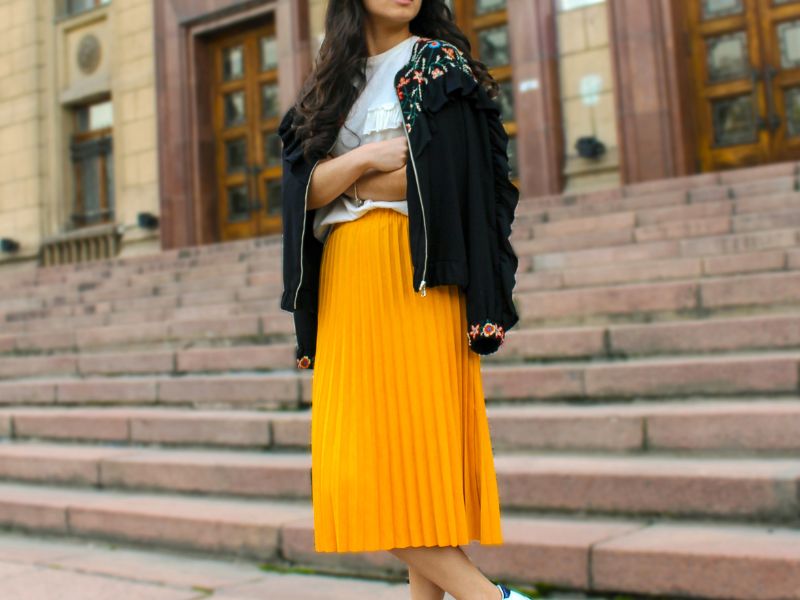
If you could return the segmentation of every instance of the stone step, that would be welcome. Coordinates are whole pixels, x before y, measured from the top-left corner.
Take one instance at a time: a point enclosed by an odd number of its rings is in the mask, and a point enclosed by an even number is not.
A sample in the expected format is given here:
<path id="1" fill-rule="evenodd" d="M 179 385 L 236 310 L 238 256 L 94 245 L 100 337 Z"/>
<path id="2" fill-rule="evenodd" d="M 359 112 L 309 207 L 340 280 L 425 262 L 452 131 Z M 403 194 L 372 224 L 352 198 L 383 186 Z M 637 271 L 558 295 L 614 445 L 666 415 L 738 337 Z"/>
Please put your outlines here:
<path id="1" fill-rule="evenodd" d="M 722 396 L 762 394 L 796 396 L 799 388 L 798 367 L 800 356 L 797 352 L 772 352 L 756 354 L 738 354 L 714 356 L 694 355 L 667 357 L 641 358 L 616 362 L 579 362 L 564 361 L 547 365 L 496 365 L 482 367 L 483 390 L 487 401 L 526 402 L 552 400 L 565 400 L 598 401 L 634 398 L 667 398 L 691 395 Z"/>
<path id="2" fill-rule="evenodd" d="M 65 319 L 60 324 L 44 321 L 36 323 L 36 328 L 42 331 L 16 332 L 5 331 L 0 337 L 0 353 L 20 353 L 24 354 L 63 351 L 91 351 L 121 349 L 126 351 L 169 347 L 185 342 L 191 342 L 194 346 L 236 341 L 241 344 L 293 343 L 294 326 L 289 313 L 281 311 L 225 318 L 217 317 L 171 321 L 152 321 L 132 324 L 90 326 L 70 328 L 71 322 Z M 536 326 L 541 332 L 536 340 L 537 344 L 547 343 L 540 353 L 526 343 L 536 332 L 523 322 L 508 337 L 503 351 L 498 356 L 506 357 L 511 353 L 535 358 L 548 356 L 551 351 L 555 357 L 594 355 L 601 351 L 601 339 L 597 338 L 597 330 L 543 328 Z M 572 348 L 578 339 L 587 340 L 589 348 Z M 705 327 L 704 321 L 686 321 L 692 325 Z M 721 323 L 729 324 L 737 330 L 736 324 L 720 319 Z M 783 346 L 788 342 L 776 339 L 776 345 Z M 765 347 L 765 342 L 756 342 L 754 347 Z M 712 345 L 714 340 L 705 340 Z"/>
<path id="3" fill-rule="evenodd" d="M 533 212 L 518 209 L 512 228 L 514 236 L 520 239 L 545 237 L 585 233 L 602 229 L 615 229 L 641 227 L 679 221 L 718 217 L 730 217 L 732 224 L 737 223 L 738 227 L 761 214 L 788 212 L 796 214 L 800 204 L 800 193 L 792 190 L 758 196 L 729 197 L 721 193 L 718 197 L 709 194 L 703 201 L 694 202 L 683 192 L 614 199 L 596 204 L 559 207 Z M 775 227 L 767 222 L 763 223 L 764 227 Z"/>
<path id="4" fill-rule="evenodd" d="M 82 327 L 169 319 L 184 320 L 202 317 L 235 315 L 264 311 L 279 311 L 279 287 L 278 283 L 235 289 L 224 289 L 225 283 L 219 282 L 220 289 L 176 295 L 163 296 L 146 291 L 144 296 L 136 296 L 137 290 L 125 288 L 116 291 L 124 297 L 116 300 L 91 303 L 81 300 L 77 303 L 38 307 L 33 309 L 16 309 L 0 310 L 0 318 L 6 322 L 4 328 L 17 331 L 27 329 L 31 323 L 43 328 L 42 322 L 79 323 Z"/>
<path id="5" fill-rule="evenodd" d="M 659 240 L 637 243 L 615 243 L 602 247 L 592 247 L 571 250 L 535 253 L 531 261 L 531 269 L 535 271 L 559 270 L 628 263 L 684 258 L 723 257 L 734 255 L 748 254 L 761 251 L 795 249 L 800 245 L 800 228 L 788 227 L 764 231 L 742 232 L 693 238 Z M 605 231 L 596 235 L 608 235 Z M 612 232 L 616 236 L 620 236 L 619 232 Z"/>
<path id="6" fill-rule="evenodd" d="M 32 288 L 23 281 L 17 283 L 18 292 L 14 297 L 0 300 L 0 311 L 13 319 L 26 312 L 50 309 L 49 314 L 76 314 L 76 307 L 93 312 L 117 311 L 144 306 L 167 308 L 216 304 L 238 300 L 251 301 L 264 296 L 265 292 L 280 285 L 280 256 L 274 255 L 269 262 L 258 256 L 249 258 L 252 262 L 233 262 L 229 265 L 222 264 L 181 272 L 147 272 L 132 276 L 126 272 L 110 275 L 96 268 L 96 281 L 87 280 L 92 272 L 89 265 L 82 273 L 83 280 L 78 282 L 56 282 Z M 669 208 L 670 213 L 661 208 L 655 213 L 622 212 L 588 218 L 528 225 L 522 219 L 513 241 L 519 256 L 527 260 L 537 255 L 636 244 L 668 239 L 702 237 L 714 237 L 718 234 L 780 229 L 800 226 L 800 211 L 796 206 L 773 211 L 731 216 L 731 202 L 725 201 Z M 533 227 L 534 239 L 528 240 L 527 228 Z"/>
<path id="7" fill-rule="evenodd" d="M 551 222 L 532 226 L 532 241 L 526 242 L 520 235 L 512 241 L 521 255 L 570 250 L 631 243 L 640 243 L 669 239 L 702 238 L 742 232 L 768 231 L 800 227 L 800 193 L 797 206 L 772 211 L 738 215 L 732 215 L 732 205 L 728 202 L 682 206 L 680 214 L 675 207 L 647 212 L 640 216 L 632 212 L 612 213 L 595 217 Z"/>
<path id="8" fill-rule="evenodd" d="M 184 248 L 161 250 L 153 253 L 127 256 L 89 262 L 39 267 L 23 274 L 16 272 L 0 272 L 0 283 L 21 283 L 34 286 L 45 286 L 51 284 L 66 284 L 94 282 L 101 278 L 113 278 L 172 270 L 185 271 L 246 260 L 251 256 L 270 257 L 279 257 L 282 251 L 282 239 L 280 234 L 272 234 L 264 236 L 232 241 L 224 241 Z"/>
<path id="9" fill-rule="evenodd" d="M 580 287 L 525 291 L 523 278 L 519 289 L 515 289 L 515 297 L 523 320 L 537 323 L 551 319 L 560 321 L 594 315 L 621 315 L 644 312 L 663 313 L 694 311 L 704 315 L 708 309 L 747 306 L 754 308 L 796 302 L 800 274 L 794 271 L 778 271 L 773 273 L 712 277 L 625 284 L 609 284 Z M 135 341 L 135 337 L 159 340 L 165 337 L 184 337 L 180 330 L 187 327 L 190 331 L 188 337 L 208 337 L 202 332 L 208 321 L 227 322 L 234 319 L 236 327 L 242 325 L 238 318 L 244 318 L 247 327 L 257 335 L 256 323 L 263 326 L 262 333 L 281 333 L 286 341 L 293 333 L 291 314 L 279 308 L 274 299 L 269 300 L 165 309 L 161 312 L 147 309 L 140 305 L 120 307 L 121 312 L 52 318 L 45 314 L 34 314 L 28 319 L 4 324 L 4 333 L 0 340 L 0 352 L 12 344 L 8 337 L 16 334 L 45 332 L 60 336 L 59 348 L 69 344 L 71 329 L 77 329 L 75 344 L 82 347 L 108 344 L 107 338 L 122 334 L 126 341 Z M 800 253 L 794 251 L 786 260 L 789 267 L 796 268 L 800 263 Z M 751 257 L 751 264 L 765 261 L 758 257 Z M 247 323 L 247 316 L 262 314 Z M 724 272 L 726 265 L 722 262 L 719 266 Z M 100 337 L 99 345 L 92 339 Z M 766 261 L 776 262 L 775 256 Z"/>
<path id="10" fill-rule="evenodd" d="M 800 348 L 800 316 L 793 313 L 761 316 L 683 320 L 636 324 L 616 324 L 556 327 L 533 327 L 522 325 L 506 338 L 502 351 L 482 358 L 488 364 L 567 358 L 612 358 L 707 352 L 733 352 Z M 126 375 L 171 375 L 249 371 L 267 372 L 294 368 L 295 342 L 278 342 L 265 338 L 261 344 L 250 343 L 249 337 L 224 337 L 225 344 L 239 342 L 234 345 L 181 348 L 176 339 L 170 343 L 160 338 L 156 347 L 138 349 L 134 346 L 123 351 L 99 350 L 88 347 L 76 352 L 71 344 L 60 348 L 50 344 L 46 355 L 41 348 L 0 347 L 0 379 L 63 376 Z M 26 352 L 23 356 L 1 355 L 16 351 Z"/>
<path id="11" fill-rule="evenodd" d="M 600 451 L 608 453 L 670 453 L 675 456 L 732 455 L 748 455 L 765 454 L 795 457 L 800 449 L 800 401 L 795 397 L 780 401 L 751 395 L 744 399 L 723 399 L 689 398 L 676 401 L 655 401 L 620 404 L 515 406 L 494 404 L 488 407 L 493 446 L 497 450 L 515 452 L 526 450 L 563 452 Z"/>
<path id="12" fill-rule="evenodd" d="M 89 272 L 85 275 L 86 281 L 70 282 L 55 282 L 40 286 L 26 285 L 23 281 L 17 284 L 18 291 L 14 297 L 0 300 L 0 310 L 23 309 L 33 310 L 45 307 L 56 307 L 66 312 L 74 305 L 96 305 L 100 308 L 121 303 L 130 299 L 157 297 L 160 301 L 177 305 L 202 303 L 203 294 L 220 294 L 224 292 L 248 299 L 255 296 L 259 288 L 280 284 L 280 258 L 268 260 L 254 255 L 249 262 L 236 262 L 237 257 L 231 257 L 230 263 L 207 268 L 197 267 L 191 270 L 148 272 L 133 276 L 126 273 L 117 274 L 113 277 L 102 277 L 102 273 L 97 273 L 95 280 L 89 279 Z"/>
<path id="13" fill-rule="evenodd" d="M 180 316 L 173 311 L 149 310 L 96 315 L 51 317 L 46 314 L 32 315 L 29 319 L 3 323 L 2 340 L 10 335 L 31 334 L 35 336 L 72 334 L 74 346 L 84 347 L 113 345 L 120 337 L 129 342 L 137 343 L 138 338 L 147 341 L 173 339 L 195 340 L 223 335 L 226 330 L 250 332 L 254 336 L 293 333 L 292 315 L 275 305 L 263 310 L 257 307 L 252 310 L 245 311 L 246 307 L 235 304 L 226 304 L 191 310 L 192 314 Z M 141 333 L 131 335 L 137 329 Z"/>
<path id="14" fill-rule="evenodd" d="M 233 340 L 268 343 L 276 337 L 286 336 L 287 341 L 294 332 L 291 314 L 284 312 L 272 312 L 259 315 L 249 315 L 229 317 L 215 317 L 181 320 L 144 322 L 139 324 L 105 325 L 81 328 L 69 328 L 70 320 L 61 321 L 59 325 L 51 323 L 52 329 L 45 328 L 46 322 L 39 323 L 36 331 L 7 332 L 0 336 L 0 351 L 26 353 L 61 351 L 85 351 L 103 348 L 111 349 L 118 348 L 128 350 L 168 346 L 188 341 L 195 345 L 218 342 L 222 340 Z"/>
<path id="15" fill-rule="evenodd" d="M 732 219 L 726 216 L 682 221 L 671 221 L 661 224 L 646 225 L 639 227 L 602 227 L 592 228 L 588 223 L 585 231 L 567 235 L 551 235 L 527 240 L 515 238 L 513 244 L 516 253 L 522 256 L 610 247 L 623 246 L 634 246 L 641 243 L 673 239 L 697 238 L 702 239 L 734 233 Z M 781 230 L 791 226 L 791 221 L 771 226 L 766 221 L 762 223 L 764 231 Z M 751 231 L 758 231 L 758 221 L 751 219 Z"/>
<path id="16" fill-rule="evenodd" d="M 269 371 L 290 369 L 296 367 L 294 343 L 274 343 L 267 344 L 204 348 L 131 350 L 122 352 L 97 352 L 65 353 L 16 357 L 0 357 L 0 379 L 63 375 L 83 376 L 104 375 L 119 375 L 203 373 L 211 373 L 245 371 Z"/>
<path id="17" fill-rule="evenodd" d="M 293 367 L 289 370 L 264 373 L 209 375 L 191 375 L 175 377 L 149 376 L 90 377 L 82 378 L 37 378 L 0 381 L 0 406 L 54 406 L 164 406 L 214 409 L 219 408 L 236 408 L 276 410 L 297 409 L 302 403 L 310 400 L 311 375 Z"/>
<path id="18" fill-rule="evenodd" d="M 673 317 L 677 314 L 698 317 L 711 313 L 722 314 L 726 311 L 746 309 L 759 311 L 766 308 L 786 306 L 793 307 L 800 302 L 800 272 L 790 271 L 702 279 L 639 283 L 515 293 L 515 303 L 521 320 L 529 324 L 574 322 L 597 316 L 605 316 L 620 319 L 641 319 L 643 315 Z"/>
<path id="19" fill-rule="evenodd" d="M 800 458 L 776 458 L 565 455 L 535 455 L 495 452 L 495 464 L 502 507 L 508 509 L 644 516 L 655 515 L 685 518 L 719 518 L 796 523 L 800 512 L 800 499 L 796 493 L 800 482 Z M 33 442 L 9 442 L 0 446 L 0 479 L 42 483 L 96 488 L 283 499 L 311 499 L 311 457 L 309 452 L 270 453 L 227 450 L 143 448 Z"/>
<path id="20" fill-rule="evenodd" d="M 798 251 L 794 249 L 776 249 L 727 255 L 703 257 L 671 257 L 653 260 L 604 264 L 588 267 L 576 267 L 559 270 L 530 271 L 517 270 L 515 292 L 550 290 L 632 283 L 639 283 L 727 276 L 765 272 L 774 272 L 797 269 L 800 262 L 797 258 Z"/>
<path id="21" fill-rule="evenodd" d="M 621 230 L 591 232 L 574 236 L 583 245 L 596 241 L 602 246 L 567 252 L 543 252 L 520 245 L 517 250 L 536 271 L 529 275 L 526 265 L 520 268 L 518 293 L 531 289 L 551 289 L 567 287 L 718 275 L 796 267 L 797 260 L 795 247 L 800 239 L 800 228 L 786 228 L 788 216 L 780 212 L 773 223 L 784 228 L 771 231 L 749 231 L 729 235 L 643 242 L 635 244 L 617 245 Z M 9 331 L 20 331 L 36 326 L 53 330 L 53 321 L 84 327 L 170 319 L 188 320 L 216 315 L 223 317 L 258 311 L 277 311 L 280 284 L 277 272 L 263 273 L 259 281 L 248 281 L 245 276 L 234 274 L 223 278 L 216 270 L 214 275 L 184 283 L 197 288 L 182 289 L 175 284 L 168 288 L 145 283 L 134 286 L 114 286 L 89 292 L 50 293 L 40 298 L 10 298 L 0 313 Z M 649 227 L 673 226 L 678 221 Z M 553 269 L 563 269 L 563 273 L 552 275 Z M 569 238 L 542 238 L 546 240 L 564 240 Z M 768 215 L 744 215 L 763 218 Z M 631 238 L 632 230 L 624 234 Z"/>
<path id="22" fill-rule="evenodd" d="M 726 355 L 690 355 L 604 362 L 564 361 L 545 365 L 527 364 L 493 364 L 481 367 L 485 400 L 524 402 L 563 400 L 601 401 L 609 399 L 697 395 L 720 396 L 757 394 L 774 395 L 798 394 L 800 353 L 788 351 L 752 354 L 742 353 Z M 71 378 L 65 377 L 18 379 L 0 381 L 0 405 L 11 406 L 170 406 L 174 407 L 256 409 L 293 409 L 310 403 L 313 374 L 293 368 L 287 371 L 209 375 L 161 376 L 157 375 Z"/>
<path id="23" fill-rule="evenodd" d="M 599 207 L 610 206 L 617 211 L 616 203 L 623 200 L 646 198 L 658 198 L 670 195 L 678 196 L 682 201 L 696 202 L 753 196 L 771 195 L 790 192 L 798 188 L 796 178 L 798 170 L 797 164 L 791 161 L 763 166 L 667 178 L 594 191 L 559 194 L 535 197 L 526 202 L 521 202 L 518 211 L 529 212 L 567 208 Z"/>
<path id="24" fill-rule="evenodd" d="M 400 574 L 388 581 L 373 578 L 317 573 L 313 567 L 307 572 L 293 572 L 293 564 L 278 559 L 266 565 L 257 559 L 230 560 L 223 556 L 200 556 L 192 552 L 138 547 L 134 544 L 102 540 L 27 534 L 20 532 L 0 532 L 0 570 L 3 574 L 3 592 L 6 598 L 22 600 L 46 599 L 73 600 L 196 600 L 212 597 L 216 600 L 349 600 L 355 598 L 369 598 L 377 600 L 406 600 L 410 597 L 407 576 Z M 589 600 L 584 594 L 558 593 L 546 597 L 556 600 Z M 453 596 L 446 594 L 445 600 L 453 600 Z"/>
<path id="25" fill-rule="evenodd" d="M 257 248 L 250 252 L 221 252 L 211 255 L 212 262 L 174 261 L 169 253 L 155 254 L 147 258 L 153 263 L 149 268 L 128 265 L 125 258 L 82 265 L 79 270 L 70 265 L 38 269 L 42 277 L 20 276 L 14 282 L 19 292 L 14 299 L 0 299 L 0 308 L 14 306 L 31 296 L 42 302 L 56 298 L 62 303 L 80 298 L 94 302 L 119 298 L 126 288 L 157 289 L 160 295 L 171 295 L 179 289 L 188 292 L 214 290 L 214 281 L 221 277 L 226 280 L 225 290 L 246 281 L 252 284 L 280 279 L 280 244 L 272 244 L 264 249 Z M 690 222 L 699 218 L 731 217 L 732 229 L 738 230 L 737 220 L 745 219 L 744 229 L 786 226 L 787 219 L 796 220 L 800 194 L 785 193 L 761 198 L 727 198 L 719 201 L 696 204 L 685 204 L 633 211 L 628 206 L 612 213 L 562 220 L 548 214 L 546 222 L 522 210 L 515 221 L 514 241 L 519 243 L 532 236 L 536 237 L 594 232 L 609 228 L 658 226 L 678 221 Z M 765 214 L 740 215 L 735 213 L 757 212 Z M 61 273 L 61 277 L 52 277 L 53 273 Z"/>
<path id="26" fill-rule="evenodd" d="M 591 209 L 598 208 L 613 211 L 630 210 L 636 206 L 618 206 L 617 201 L 633 202 L 640 200 L 643 206 L 656 205 L 652 200 L 672 195 L 677 203 L 729 200 L 736 201 L 792 195 L 794 188 L 796 167 L 794 163 L 786 162 L 763 168 L 735 170 L 724 174 L 701 174 L 678 178 L 666 179 L 596 192 L 521 199 L 517 212 L 521 223 L 532 214 L 540 213 L 544 207 Z M 23 275 L 16 273 L 0 274 L 0 282 L 29 283 L 33 285 L 62 284 L 96 279 L 95 273 L 103 273 L 106 278 L 130 274 L 154 273 L 172 269 L 201 269 L 227 263 L 246 260 L 254 254 L 277 259 L 281 251 L 281 240 L 279 234 L 261 237 L 165 251 L 146 255 L 124 257 L 88 264 L 68 265 L 40 268 Z M 548 220 L 557 220 L 558 214 L 548 214 Z M 766 209 L 776 207 L 772 204 L 765 204 Z"/>
<path id="27" fill-rule="evenodd" d="M 681 523 L 624 519 L 504 514 L 502 518 L 503 545 L 482 546 L 476 542 L 462 547 L 485 575 L 496 580 L 537 583 L 584 591 L 671 595 L 734 600 L 800 600 L 800 532 L 791 528 L 725 523 L 686 522 Z M 404 564 L 387 552 L 319 553 L 314 551 L 313 514 L 308 502 L 198 497 L 164 494 L 131 493 L 108 490 L 82 490 L 31 484 L 0 483 L 0 523 L 11 530 L 131 543 L 232 557 L 254 558 L 268 564 L 282 563 L 332 573 L 390 577 L 406 571 Z"/>
<path id="28" fill-rule="evenodd" d="M 592 325 L 531 327 L 523 325 L 507 334 L 501 351 L 481 358 L 487 364 L 507 363 L 515 361 L 549 361 L 561 359 L 641 357 L 659 355 L 678 355 L 688 353 L 726 353 L 759 350 L 776 350 L 800 348 L 800 315 L 793 313 L 736 317 L 718 317 L 698 319 L 678 319 L 665 321 L 627 324 L 613 323 Z"/>
<path id="29" fill-rule="evenodd" d="M 696 456 L 711 454 L 718 455 L 767 454 L 776 456 L 800 452 L 800 401 L 796 399 L 778 400 L 755 396 L 737 400 L 693 398 L 683 400 L 585 405 L 533 405 L 523 406 L 491 404 L 487 407 L 494 449 L 506 451 L 528 450 L 566 452 L 597 450 L 609 453 L 666 452 Z M 22 407 L 0 409 L 0 439 L 19 441 L 102 442 L 120 445 L 245 449 L 263 451 L 308 449 L 310 445 L 310 411 L 193 410 L 166 408 L 72 408 Z"/>

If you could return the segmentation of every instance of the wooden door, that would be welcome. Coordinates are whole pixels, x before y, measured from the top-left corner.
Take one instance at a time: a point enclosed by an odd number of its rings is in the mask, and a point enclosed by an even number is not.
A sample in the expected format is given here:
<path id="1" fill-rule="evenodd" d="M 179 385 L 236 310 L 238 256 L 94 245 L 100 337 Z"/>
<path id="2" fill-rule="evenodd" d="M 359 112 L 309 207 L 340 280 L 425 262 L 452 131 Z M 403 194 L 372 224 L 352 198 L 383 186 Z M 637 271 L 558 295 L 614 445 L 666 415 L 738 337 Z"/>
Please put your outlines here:
<path id="1" fill-rule="evenodd" d="M 703 171 L 731 168 L 797 158 L 800 154 L 800 0 L 690 0 L 690 49 L 695 92 L 695 110 L 698 147 L 698 170 Z"/>
<path id="2" fill-rule="evenodd" d="M 277 131 L 279 122 L 277 52 L 274 25 L 268 25 L 221 37 L 211 44 L 212 62 L 215 70 L 212 88 L 213 124 L 216 152 L 217 201 L 221 240 L 242 239 L 281 231 L 281 146 Z"/>
<path id="3" fill-rule="evenodd" d="M 760 4 L 760 15 L 759 20 L 764 48 L 765 63 L 762 68 L 762 79 L 767 100 L 766 117 L 770 138 L 769 156 L 771 160 L 792 160 L 800 158 L 800 0 L 762 0 Z"/>

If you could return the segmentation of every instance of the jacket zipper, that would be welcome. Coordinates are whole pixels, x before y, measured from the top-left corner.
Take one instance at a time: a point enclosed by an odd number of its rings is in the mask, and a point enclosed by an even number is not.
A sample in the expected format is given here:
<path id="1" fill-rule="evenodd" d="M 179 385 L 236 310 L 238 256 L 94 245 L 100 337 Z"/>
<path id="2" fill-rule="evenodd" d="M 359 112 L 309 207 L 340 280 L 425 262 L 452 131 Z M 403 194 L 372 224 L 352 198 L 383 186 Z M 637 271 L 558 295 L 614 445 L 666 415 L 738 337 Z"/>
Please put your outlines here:
<path id="1" fill-rule="evenodd" d="M 300 260 L 300 275 L 294 298 L 293 308 L 297 310 L 297 302 L 300 288 L 302 283 L 303 275 L 303 257 L 304 237 L 306 228 L 307 206 L 307 198 L 312 176 L 315 169 L 322 158 L 316 160 L 308 178 L 304 196 L 304 204 L 303 223 L 301 235 Z M 335 146 L 338 136 L 337 136 L 323 158 L 325 158 Z"/>
<path id="2" fill-rule="evenodd" d="M 422 214 L 425 243 L 425 258 L 423 264 L 423 271 L 422 278 L 419 289 L 421 296 L 426 296 L 426 283 L 425 279 L 428 259 L 428 244 L 427 229 L 422 198 L 421 190 L 411 145 L 410 137 L 404 119 L 403 127 L 407 140 L 408 147 L 411 158 L 420 205 L 420 209 Z"/>

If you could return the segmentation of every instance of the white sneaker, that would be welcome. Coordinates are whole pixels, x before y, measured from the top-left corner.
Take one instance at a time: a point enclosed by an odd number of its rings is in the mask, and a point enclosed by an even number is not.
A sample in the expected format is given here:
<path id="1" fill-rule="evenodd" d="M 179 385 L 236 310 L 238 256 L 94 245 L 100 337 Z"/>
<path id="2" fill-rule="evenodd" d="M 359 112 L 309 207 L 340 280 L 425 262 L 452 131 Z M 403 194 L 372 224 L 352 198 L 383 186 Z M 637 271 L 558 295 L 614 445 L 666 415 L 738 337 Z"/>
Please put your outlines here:
<path id="1" fill-rule="evenodd" d="M 503 600 L 532 600 L 531 598 L 527 597 L 516 591 L 510 589 L 502 584 L 499 583 L 495 585 L 502 592 L 503 596 Z"/>

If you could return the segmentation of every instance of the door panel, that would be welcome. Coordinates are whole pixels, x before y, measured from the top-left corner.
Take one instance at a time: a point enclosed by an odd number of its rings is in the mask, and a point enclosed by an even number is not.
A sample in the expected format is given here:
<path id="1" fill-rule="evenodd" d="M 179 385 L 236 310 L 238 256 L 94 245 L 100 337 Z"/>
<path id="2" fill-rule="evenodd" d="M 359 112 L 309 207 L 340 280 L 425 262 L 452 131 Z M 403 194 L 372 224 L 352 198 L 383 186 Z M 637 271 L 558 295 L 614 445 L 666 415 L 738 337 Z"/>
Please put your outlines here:
<path id="1" fill-rule="evenodd" d="M 691 0 L 689 24 L 693 75 L 695 84 L 695 106 L 699 170 L 706 171 L 791 159 L 800 155 L 800 3 L 796 0 Z"/>
<path id="2" fill-rule="evenodd" d="M 772 134 L 771 145 L 771 153 L 775 160 L 788 160 L 800 157 L 800 2 L 785 0 L 763 1 L 761 6 L 762 12 L 760 20 L 766 55 L 765 78 L 765 90 L 767 97 L 768 118 Z"/>
<path id="3" fill-rule="evenodd" d="M 280 158 L 281 148 L 277 130 L 279 122 L 277 52 L 273 25 L 268 25 L 218 38 L 210 46 L 215 71 L 212 85 L 213 125 L 215 139 L 218 210 L 221 240 L 240 239 L 278 232 L 281 228 Z"/>

